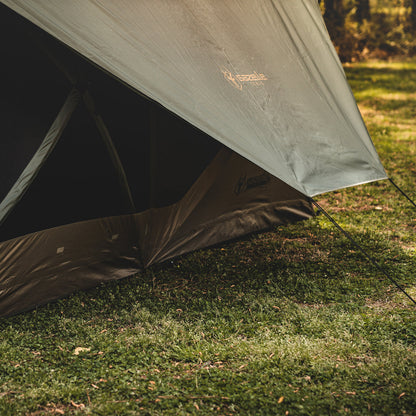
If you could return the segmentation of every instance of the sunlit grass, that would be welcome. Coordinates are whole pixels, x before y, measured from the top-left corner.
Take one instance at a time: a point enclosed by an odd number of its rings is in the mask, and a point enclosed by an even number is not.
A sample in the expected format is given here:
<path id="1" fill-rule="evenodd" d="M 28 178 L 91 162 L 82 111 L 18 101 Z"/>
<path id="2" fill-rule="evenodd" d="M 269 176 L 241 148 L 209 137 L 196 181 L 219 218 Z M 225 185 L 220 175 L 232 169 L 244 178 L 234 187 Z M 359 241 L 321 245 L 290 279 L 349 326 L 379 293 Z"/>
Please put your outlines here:
<path id="1" fill-rule="evenodd" d="M 314 219 L 249 238 L 191 254 L 119 282 L 113 282 L 21 315 L 0 321 L 0 415 L 76 414 L 107 415 L 263 414 L 300 415 L 344 414 L 411 415 L 416 413 L 416 310 L 406 297 L 364 260 L 351 243 L 338 233 L 322 215 Z M 372 63 L 348 66 L 346 70 L 381 159 L 387 170 L 405 190 L 415 197 L 415 157 L 416 63 Z M 415 210 L 384 181 L 322 195 L 317 199 L 392 275 L 412 296 L 416 297 L 416 220 Z"/>

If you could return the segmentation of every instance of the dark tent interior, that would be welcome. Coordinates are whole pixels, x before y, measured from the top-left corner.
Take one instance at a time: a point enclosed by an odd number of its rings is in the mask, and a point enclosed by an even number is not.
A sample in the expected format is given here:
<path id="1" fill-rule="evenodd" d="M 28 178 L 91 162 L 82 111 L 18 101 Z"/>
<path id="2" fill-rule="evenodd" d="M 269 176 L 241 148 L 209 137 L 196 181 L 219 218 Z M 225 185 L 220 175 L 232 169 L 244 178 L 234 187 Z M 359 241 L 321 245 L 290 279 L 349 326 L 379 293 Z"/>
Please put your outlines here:
<path id="1" fill-rule="evenodd" d="M 284 224 L 309 218 L 315 214 L 307 197 L 182 119 L 106 72 L 5 6 L 0 4 L 0 39 L 2 54 L 0 70 L 0 316 L 17 313 L 107 280 L 121 279 L 149 266 L 189 252 Z"/>
<path id="2" fill-rule="evenodd" d="M 82 101 L 72 115 L 59 141 L 25 194 L 0 226 L 0 241 L 48 228 L 84 220 L 144 211 L 150 208 L 163 207 L 179 201 L 223 145 L 151 101 L 131 90 L 4 6 L 0 4 L 0 36 L 2 47 L 0 118 L 2 129 L 0 148 L 0 202 L 5 197 L 39 147 L 72 87 L 65 71 L 76 77 L 81 88 L 87 87 L 95 103 L 96 109 L 107 127 L 127 177 L 134 205 L 134 210 L 124 196 L 108 151 L 93 119 Z"/>

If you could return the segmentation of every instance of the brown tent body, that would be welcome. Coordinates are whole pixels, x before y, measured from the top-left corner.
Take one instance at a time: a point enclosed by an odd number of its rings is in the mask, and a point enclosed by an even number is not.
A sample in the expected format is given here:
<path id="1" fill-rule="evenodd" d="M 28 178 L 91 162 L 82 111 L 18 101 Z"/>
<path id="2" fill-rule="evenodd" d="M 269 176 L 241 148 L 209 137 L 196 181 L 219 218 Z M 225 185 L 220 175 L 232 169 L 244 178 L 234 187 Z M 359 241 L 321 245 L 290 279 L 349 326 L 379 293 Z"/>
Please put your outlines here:
<path id="1" fill-rule="evenodd" d="M 290 222 L 311 217 L 313 211 L 305 196 L 156 103 L 142 96 L 95 66 L 4 6 L 0 4 L 0 40 L 2 47 L 0 117 L 2 129 L 0 145 L 0 316 L 17 313 L 107 280 L 123 278 L 143 268 L 188 252 Z"/>

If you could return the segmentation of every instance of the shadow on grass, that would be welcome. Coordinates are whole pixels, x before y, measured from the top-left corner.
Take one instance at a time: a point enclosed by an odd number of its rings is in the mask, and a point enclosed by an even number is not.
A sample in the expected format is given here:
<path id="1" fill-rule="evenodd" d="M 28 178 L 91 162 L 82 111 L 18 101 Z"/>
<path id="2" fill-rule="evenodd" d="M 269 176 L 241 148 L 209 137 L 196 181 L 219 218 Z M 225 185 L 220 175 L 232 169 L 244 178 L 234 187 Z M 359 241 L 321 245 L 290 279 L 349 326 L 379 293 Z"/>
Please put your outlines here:
<path id="1" fill-rule="evenodd" d="M 334 414 L 349 407 L 357 414 L 397 414 L 414 408 L 414 383 L 407 379 L 415 374 L 413 355 L 406 361 L 416 341 L 416 330 L 413 313 L 406 304 L 395 304 L 393 319 L 390 311 L 398 293 L 334 230 L 321 226 L 318 218 L 217 247 L 200 251 L 151 268 L 130 278 L 104 285 L 0 322 L 0 333 L 6 334 L 0 349 L 6 358 L 0 367 L 4 374 L 3 394 L 9 394 L 0 409 L 10 409 L 9 414 L 42 414 L 65 408 L 71 414 L 143 414 L 188 414 L 256 414 L 261 407 L 263 414 L 276 414 L 276 402 L 283 397 L 282 407 L 292 415 Z M 401 283 L 410 284 L 409 275 L 416 261 L 394 242 L 385 242 L 375 233 L 353 232 L 354 237 L 386 265 Z M 76 411 L 82 402 L 85 411 Z M 405 397 L 396 400 L 405 391 Z"/>
<path id="2" fill-rule="evenodd" d="M 105 415 L 112 414 L 259 414 L 319 415 L 326 414 L 414 414 L 416 391 L 416 324 L 411 304 L 322 217 L 190 254 L 144 271 L 132 277 L 79 293 L 29 312 L 0 321 L 0 413 L 36 415 L 56 413 Z M 320 196 L 319 200 L 365 249 L 379 261 L 398 282 L 416 294 L 414 277 L 416 237 L 414 213 L 384 181 Z M 356 89 L 369 96 L 375 86 L 384 93 L 408 92 L 416 89 L 412 66 L 375 68 L 358 66 L 346 70 Z M 400 185 L 409 191 L 415 187 L 410 173 L 413 161 L 408 146 L 394 136 L 395 130 L 383 117 L 371 126 Z M 396 106 L 397 111 L 406 110 L 406 102 L 385 102 L 376 97 L 376 110 Z"/>
<path id="3" fill-rule="evenodd" d="M 4 320 L 1 326 L 25 324 L 35 326 L 49 317 L 63 315 L 67 318 L 74 317 L 90 320 L 107 320 L 123 316 L 123 322 L 133 318 L 128 312 L 145 307 L 151 315 L 173 314 L 187 320 L 221 314 L 227 315 L 227 310 L 246 309 L 251 305 L 273 304 L 277 309 L 290 302 L 311 305 L 339 304 L 341 308 L 359 308 L 369 302 L 386 302 L 396 294 L 396 288 L 357 251 L 351 243 L 332 228 L 321 228 L 316 219 L 307 222 L 279 228 L 274 232 L 269 232 L 213 248 L 199 251 L 148 269 L 129 278 L 104 284 L 96 288 L 75 294 L 69 297 L 41 307 L 34 311 L 12 317 Z M 399 241 L 386 241 L 375 232 L 352 232 L 353 237 L 402 285 L 411 285 L 416 259 L 401 247 Z"/>
<path id="4" fill-rule="evenodd" d="M 345 68 L 346 75 L 355 93 L 361 93 L 364 91 L 377 89 L 378 90 L 384 90 L 393 93 L 408 93 L 416 90 L 416 76 L 415 71 L 416 67 L 416 63 L 399 67 L 382 67 L 378 68 L 369 66 L 365 67 L 358 66 Z"/>

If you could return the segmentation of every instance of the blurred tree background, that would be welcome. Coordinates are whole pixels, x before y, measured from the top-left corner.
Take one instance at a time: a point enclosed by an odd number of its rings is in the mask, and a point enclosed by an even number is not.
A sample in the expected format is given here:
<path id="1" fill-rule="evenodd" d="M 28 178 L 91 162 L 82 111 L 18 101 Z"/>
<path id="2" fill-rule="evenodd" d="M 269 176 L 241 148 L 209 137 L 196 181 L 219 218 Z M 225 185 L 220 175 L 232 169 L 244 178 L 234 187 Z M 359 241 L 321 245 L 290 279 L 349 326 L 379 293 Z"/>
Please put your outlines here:
<path id="1" fill-rule="evenodd" d="M 416 55 L 416 0 L 318 0 L 330 34 L 342 61 L 347 62 L 368 59 L 388 59 L 394 57 L 411 57 Z"/>

